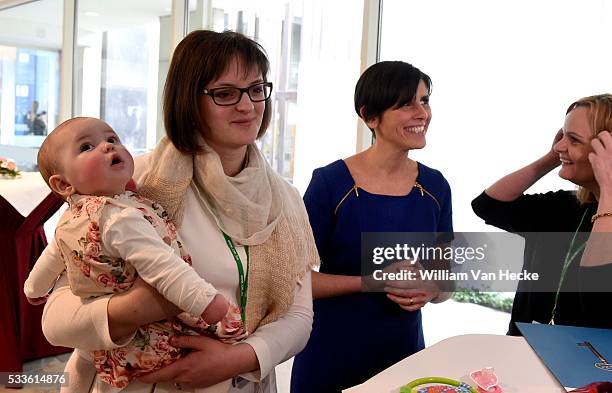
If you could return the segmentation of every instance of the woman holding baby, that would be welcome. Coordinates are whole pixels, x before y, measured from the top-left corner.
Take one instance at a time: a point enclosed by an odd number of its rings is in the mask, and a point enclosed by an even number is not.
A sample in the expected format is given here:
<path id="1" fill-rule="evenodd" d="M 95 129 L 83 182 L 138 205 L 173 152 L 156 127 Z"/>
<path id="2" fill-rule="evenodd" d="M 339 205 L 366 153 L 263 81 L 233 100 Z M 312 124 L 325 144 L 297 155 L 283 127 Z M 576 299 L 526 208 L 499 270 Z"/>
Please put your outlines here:
<path id="1" fill-rule="evenodd" d="M 255 140 L 264 134 L 270 121 L 272 84 L 266 81 L 269 64 L 263 49 L 256 43 L 240 34 L 229 32 L 194 31 L 175 48 L 164 91 L 164 122 L 167 133 L 153 153 L 135 159 L 135 179 L 139 193 L 159 203 L 168 211 L 193 262 L 193 268 L 233 304 L 243 305 L 243 317 L 248 337 L 233 346 L 205 336 L 176 336 L 170 344 L 190 351 L 183 358 L 129 385 L 124 392 L 171 391 L 194 388 L 199 392 L 276 392 L 274 367 L 299 352 L 306 343 L 312 324 L 311 268 L 319 261 L 305 209 L 298 192 L 271 169 L 255 144 Z M 126 293 L 83 301 L 71 293 L 65 279 L 61 279 L 46 304 L 43 325 L 45 333 L 51 343 L 87 350 L 115 348 L 132 339 L 138 326 L 174 315 L 180 311 L 147 285 L 139 281 Z M 67 371 L 94 376 L 90 362 L 70 360 Z M 126 306 L 133 309 L 133 320 L 116 319 L 117 310 L 125 311 Z M 139 311 L 146 307 L 149 320 L 143 320 Z M 104 391 L 104 385 L 93 384 L 93 391 Z"/>

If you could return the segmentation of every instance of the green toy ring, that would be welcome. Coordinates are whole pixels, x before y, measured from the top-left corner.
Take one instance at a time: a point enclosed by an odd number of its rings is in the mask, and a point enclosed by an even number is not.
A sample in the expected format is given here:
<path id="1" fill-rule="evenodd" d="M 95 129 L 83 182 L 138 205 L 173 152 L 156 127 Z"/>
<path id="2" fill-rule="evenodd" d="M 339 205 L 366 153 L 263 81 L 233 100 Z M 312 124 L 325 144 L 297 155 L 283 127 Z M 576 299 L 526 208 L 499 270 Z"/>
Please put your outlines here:
<path id="1" fill-rule="evenodd" d="M 400 393 L 412 393 L 416 392 L 415 388 L 421 385 L 428 384 L 437 383 L 449 385 L 455 387 L 463 387 L 469 389 L 469 393 L 478 393 L 474 388 L 469 385 L 456 380 L 451 379 L 443 377 L 424 377 L 416 379 L 405 385 L 400 388 Z"/>

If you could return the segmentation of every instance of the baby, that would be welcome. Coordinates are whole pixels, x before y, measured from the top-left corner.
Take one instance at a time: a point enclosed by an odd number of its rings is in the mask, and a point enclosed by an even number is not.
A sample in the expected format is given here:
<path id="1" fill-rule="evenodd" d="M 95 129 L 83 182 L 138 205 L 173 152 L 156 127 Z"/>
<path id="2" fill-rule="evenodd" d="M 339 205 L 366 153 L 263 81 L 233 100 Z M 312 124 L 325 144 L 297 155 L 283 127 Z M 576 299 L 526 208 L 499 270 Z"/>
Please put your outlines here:
<path id="1" fill-rule="evenodd" d="M 236 320 L 241 318 L 239 307 L 229 305 L 226 299 L 192 269 L 190 257 L 181 246 L 175 227 L 162 206 L 125 189 L 134 172 L 133 159 L 110 126 L 101 120 L 93 118 L 73 118 L 59 125 L 45 140 L 38 154 L 38 163 L 41 174 L 51 189 L 67 201 L 69 207 L 60 219 L 52 246 L 58 248 L 61 260 L 38 259 L 24 286 L 24 291 L 31 304 L 40 304 L 45 301 L 49 291 L 62 271 L 66 270 L 71 291 L 79 297 L 86 298 L 127 291 L 138 276 L 186 313 L 180 314 L 179 320 L 164 321 L 142 326 L 128 346 L 110 350 L 93 351 L 93 360 L 100 379 L 117 388 L 125 387 L 133 379 L 167 365 L 180 357 L 181 350 L 169 345 L 168 340 L 173 333 L 191 334 L 214 331 L 223 341 L 236 341 L 245 333 L 242 325 L 236 330 Z M 211 326 L 222 320 L 230 322 Z M 127 320 L 130 310 L 125 310 Z"/>

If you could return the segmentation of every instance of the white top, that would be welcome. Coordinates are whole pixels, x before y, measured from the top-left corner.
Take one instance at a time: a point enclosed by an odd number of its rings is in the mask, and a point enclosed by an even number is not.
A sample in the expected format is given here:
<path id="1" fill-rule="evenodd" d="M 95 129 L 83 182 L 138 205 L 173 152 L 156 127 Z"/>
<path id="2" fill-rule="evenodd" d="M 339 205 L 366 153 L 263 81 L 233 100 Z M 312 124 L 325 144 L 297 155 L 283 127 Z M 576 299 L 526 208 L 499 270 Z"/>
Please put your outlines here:
<path id="1" fill-rule="evenodd" d="M 209 388 L 195 390 L 199 393 L 210 393 L 238 391 L 243 393 L 258 391 L 269 393 L 276 392 L 274 373 L 274 367 L 301 351 L 308 341 L 313 319 L 310 273 L 307 273 L 297 287 L 293 303 L 288 312 L 276 321 L 259 328 L 244 341 L 253 347 L 261 370 L 242 376 L 250 381 L 262 383 L 250 383 L 238 390 L 233 390 L 229 380 Z M 81 299 L 71 294 L 64 278 L 58 284 L 46 304 L 43 316 L 43 331 L 51 344 L 78 348 L 86 350 L 115 348 L 130 341 L 130 336 L 125 342 L 114 343 L 110 338 L 106 308 L 110 296 L 99 297 L 94 300 L 81 303 Z M 239 293 L 238 273 L 235 261 L 221 233 L 207 209 L 202 209 L 192 189 L 188 189 L 186 196 L 185 213 L 179 234 L 192 258 L 195 271 L 199 273 L 230 301 L 237 304 Z M 148 164 L 148 154 L 135 159 L 138 175 L 134 176 L 137 183 L 141 181 Z M 151 386 L 135 382 L 123 390 L 126 392 L 149 392 Z M 158 384 L 155 393 L 175 391 L 171 384 Z M 247 260 L 243 247 L 237 245 L 237 250 L 242 260 Z M 52 253 L 52 249 L 46 248 L 44 254 Z"/>

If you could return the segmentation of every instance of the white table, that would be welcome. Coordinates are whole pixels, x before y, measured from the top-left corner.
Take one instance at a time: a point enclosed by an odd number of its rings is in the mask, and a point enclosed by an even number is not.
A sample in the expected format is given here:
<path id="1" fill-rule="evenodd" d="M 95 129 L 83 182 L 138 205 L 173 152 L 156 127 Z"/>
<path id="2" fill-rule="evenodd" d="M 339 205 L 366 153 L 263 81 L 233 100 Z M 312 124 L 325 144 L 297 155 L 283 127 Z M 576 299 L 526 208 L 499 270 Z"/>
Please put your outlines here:
<path id="1" fill-rule="evenodd" d="M 20 177 L 14 179 L 0 178 L 0 195 L 6 199 L 22 216 L 27 217 L 32 211 L 51 191 L 38 172 L 22 172 Z"/>
<path id="2" fill-rule="evenodd" d="M 39 172 L 21 172 L 21 176 L 14 179 L 0 178 L 0 195 L 16 209 L 22 216 L 27 217 L 51 191 L 43 179 Z M 47 240 L 53 239 L 55 228 L 63 211 L 67 208 L 65 203 L 44 225 Z"/>
<path id="3" fill-rule="evenodd" d="M 431 376 L 448 377 L 475 385 L 469 378 L 469 372 L 489 366 L 494 367 L 503 393 L 557 393 L 566 391 L 549 371 L 523 337 L 471 334 L 449 338 L 423 350 L 395 364 L 362 384 L 343 391 L 347 393 L 398 393 L 400 387 L 417 378 Z"/>

